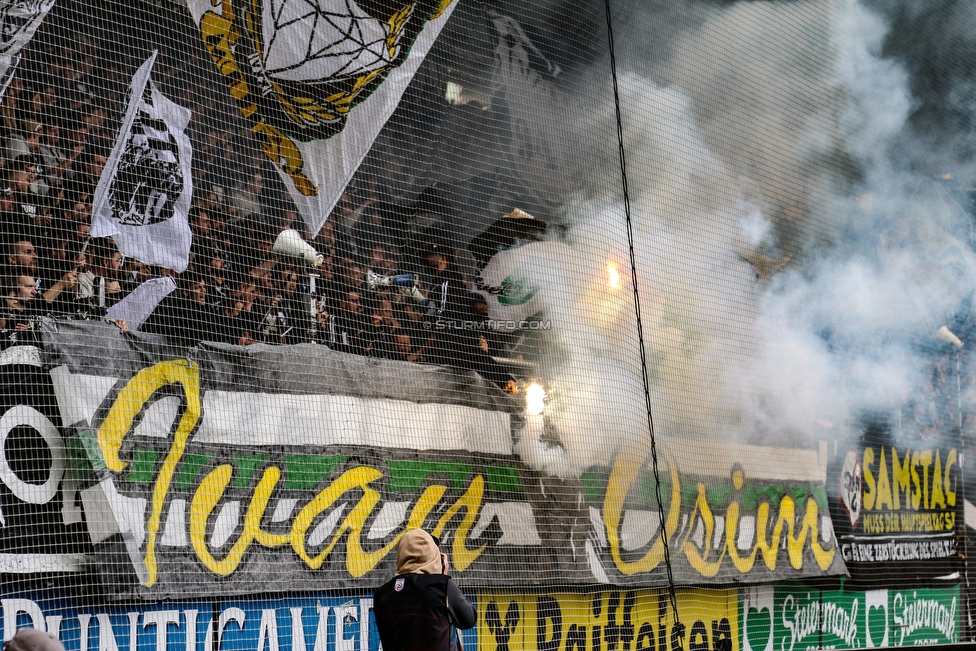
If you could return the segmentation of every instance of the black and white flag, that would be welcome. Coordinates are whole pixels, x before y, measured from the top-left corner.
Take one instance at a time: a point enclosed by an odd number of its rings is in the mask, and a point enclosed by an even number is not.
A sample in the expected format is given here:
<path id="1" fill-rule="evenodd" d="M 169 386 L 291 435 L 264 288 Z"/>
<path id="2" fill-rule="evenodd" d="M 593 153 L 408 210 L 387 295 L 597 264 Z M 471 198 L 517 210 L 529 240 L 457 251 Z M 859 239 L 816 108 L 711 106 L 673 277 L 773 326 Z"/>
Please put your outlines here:
<path id="1" fill-rule="evenodd" d="M 155 52 L 133 76 L 127 110 L 117 139 L 95 193 L 91 233 L 93 237 L 112 237 L 121 253 L 145 264 L 158 265 L 180 272 L 186 270 L 192 238 L 187 216 L 192 196 L 191 146 L 185 131 L 191 112 L 166 98 L 149 79 L 156 56 Z"/>
<path id="2" fill-rule="evenodd" d="M 2 99 L 15 73 L 20 60 L 23 47 L 29 42 L 38 28 L 54 5 L 56 0 L 0 0 L 0 99 Z"/>
<path id="3" fill-rule="evenodd" d="M 457 4 L 456 0 L 295 0 L 235 1 L 185 0 L 200 31 L 200 38 L 235 100 L 241 114 L 274 165 L 297 208 L 313 234 L 317 234 L 394 110 Z"/>

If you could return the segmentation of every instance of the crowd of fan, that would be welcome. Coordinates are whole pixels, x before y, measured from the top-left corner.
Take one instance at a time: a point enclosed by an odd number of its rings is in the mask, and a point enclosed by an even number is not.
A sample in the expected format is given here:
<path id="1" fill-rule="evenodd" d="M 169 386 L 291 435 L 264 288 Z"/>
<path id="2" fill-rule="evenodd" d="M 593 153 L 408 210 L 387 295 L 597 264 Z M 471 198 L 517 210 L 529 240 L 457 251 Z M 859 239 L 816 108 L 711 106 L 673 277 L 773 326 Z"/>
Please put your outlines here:
<path id="1" fill-rule="evenodd" d="M 976 359 L 967 342 L 962 348 L 947 346 L 943 350 L 934 351 L 927 361 L 919 384 L 906 392 L 897 408 L 894 428 L 899 435 L 928 439 L 943 436 L 946 432 L 961 431 L 968 438 L 976 437 Z"/>
<path id="2" fill-rule="evenodd" d="M 311 237 L 201 48 L 186 57 L 161 58 L 153 74 L 159 84 L 168 79 L 199 80 L 198 84 L 171 84 L 175 100 L 192 111 L 189 133 L 193 147 L 193 203 L 189 216 L 193 239 L 189 268 L 181 274 L 124 258 L 109 238 L 89 238 L 95 189 L 107 163 L 124 107 L 130 76 L 142 61 L 118 50 L 114 30 L 105 42 L 84 33 L 68 39 L 53 17 L 26 49 L 21 63 L 0 104 L 0 209 L 5 305 L 0 306 L 0 331 L 4 345 L 30 337 L 38 317 L 47 315 L 98 318 L 148 279 L 170 276 L 178 286 L 136 330 L 165 335 L 173 343 L 287 344 L 313 341 L 344 352 L 411 361 L 465 365 L 503 385 L 508 377 L 488 357 L 501 353 L 499 341 L 485 328 L 431 329 L 431 316 L 450 322 L 479 323 L 486 318 L 487 305 L 469 293 L 454 266 L 454 251 L 432 242 L 423 250 L 406 250 L 403 237 L 393 237 L 377 179 L 362 178 L 340 200 L 321 232 Z M 929 438 L 959 425 L 976 433 L 976 372 L 966 346 L 961 353 L 934 351 L 924 382 L 899 401 L 895 426 L 902 432 Z M 279 233 L 294 227 L 325 257 L 317 275 L 314 301 L 309 293 L 310 271 L 303 263 L 273 255 L 272 248 Z M 388 275 L 404 271 L 417 273 L 421 295 L 431 298 L 422 305 L 397 288 L 369 286 L 369 272 Z M 452 294 L 434 301 L 445 280 Z"/>
<path id="3" fill-rule="evenodd" d="M 376 182 L 360 184 L 361 192 L 344 194 L 326 224 L 313 239 L 286 200 L 274 174 L 235 110 L 220 110 L 218 96 L 185 91 L 174 99 L 191 109 L 194 193 L 189 219 L 193 240 L 188 269 L 180 274 L 124 258 L 109 238 L 89 238 L 95 191 L 107 162 L 124 106 L 128 78 L 122 72 L 138 65 L 136 59 L 106 57 L 95 40 L 80 38 L 75 42 L 43 41 L 26 49 L 24 59 L 0 106 L 3 176 L 0 205 L 4 226 L 6 304 L 0 322 L 7 343 L 28 338 L 40 315 L 102 318 L 108 310 L 148 279 L 170 276 L 177 286 L 137 328 L 187 346 L 206 340 L 247 346 L 252 343 L 283 344 L 314 341 L 345 352 L 418 362 L 453 363 L 475 369 L 502 385 L 510 378 L 489 362 L 493 341 L 483 331 L 431 333 L 429 315 L 472 321 L 486 318 L 485 302 L 467 293 L 462 278 L 452 269 L 454 252 L 439 244 L 427 251 L 410 251 L 421 293 L 410 299 L 398 288 L 368 286 L 367 273 L 396 274 L 407 259 L 400 243 L 385 236 Z M 278 235 L 287 228 L 298 229 L 326 259 L 317 272 L 315 298 L 309 294 L 309 269 L 302 263 L 275 255 L 271 250 Z M 418 301 L 449 277 L 451 286 L 450 304 Z M 207 62 L 200 59 L 187 63 L 198 70 L 168 71 L 204 76 Z M 211 118 L 219 113 L 230 117 L 221 123 Z M 130 325 L 115 323 L 125 332 Z"/>
<path id="4" fill-rule="evenodd" d="M 20 331 L 31 330 L 37 317 L 47 314 L 74 314 L 85 308 L 85 299 L 91 296 L 95 275 L 107 278 L 106 290 L 116 297 L 131 289 L 132 283 L 125 283 L 120 256 L 110 241 L 92 242 L 89 236 L 93 195 L 111 147 L 113 134 L 109 131 L 110 106 L 120 101 L 121 92 L 114 92 L 114 101 L 96 102 L 90 87 L 96 58 L 90 47 L 82 46 L 75 48 L 49 46 L 39 51 L 25 51 L 23 64 L 9 85 L 0 108 L 0 130 L 3 136 L 0 204 L 3 226 L 5 310 L 2 315 L 2 327 L 15 341 Z"/>
<path id="5" fill-rule="evenodd" d="M 898 435 L 924 439 L 937 437 L 957 427 L 964 416 L 960 413 L 959 389 L 956 360 L 957 353 L 953 350 L 933 351 L 926 363 L 919 384 L 906 393 L 896 407 L 896 413 L 892 427 Z"/>

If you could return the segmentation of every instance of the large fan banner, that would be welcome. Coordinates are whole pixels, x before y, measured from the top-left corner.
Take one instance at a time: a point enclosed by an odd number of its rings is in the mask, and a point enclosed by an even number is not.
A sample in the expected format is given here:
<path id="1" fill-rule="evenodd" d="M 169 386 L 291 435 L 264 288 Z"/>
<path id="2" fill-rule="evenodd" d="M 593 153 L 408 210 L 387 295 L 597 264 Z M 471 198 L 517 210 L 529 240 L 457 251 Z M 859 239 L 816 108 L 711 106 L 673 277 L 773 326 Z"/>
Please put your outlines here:
<path id="1" fill-rule="evenodd" d="M 21 58 L 21 52 L 55 4 L 55 0 L 0 0 L 0 100 L 4 96 L 15 73 Z"/>
<path id="2" fill-rule="evenodd" d="M 613 584 L 628 588 L 666 586 L 663 539 L 668 541 L 674 580 L 686 584 L 754 583 L 791 578 L 837 576 L 847 572 L 829 519 L 823 479 L 827 462 L 826 452 L 762 448 L 718 441 L 710 452 L 729 460 L 720 467 L 696 468 L 696 456 L 662 448 L 662 504 L 656 500 L 647 447 L 624 447 L 609 467 L 593 466 L 576 479 L 563 480 L 529 468 L 520 457 L 516 442 L 527 435 L 524 407 L 473 372 L 348 355 L 312 343 L 288 347 L 200 344 L 181 359 L 159 337 L 137 333 L 120 336 L 112 325 L 43 320 L 43 353 L 33 347 L 32 375 L 45 386 L 44 410 L 34 406 L 41 391 L 20 399 L 21 379 L 10 377 L 8 420 L 39 412 L 19 436 L 46 437 L 66 458 L 42 496 L 3 501 L 8 523 L 46 521 L 67 544 L 57 550 L 93 556 L 105 582 L 116 594 L 155 598 L 247 594 L 257 591 L 361 589 L 383 583 L 394 571 L 396 545 L 404 531 L 422 526 L 440 536 L 452 555 L 452 572 L 472 586 L 491 585 L 501 574 L 510 585 Z M 12 457 L 6 462 L 20 474 L 0 477 L 16 498 L 23 482 L 42 483 Z M 57 481 L 71 482 L 62 496 Z"/>
<path id="3" fill-rule="evenodd" d="M 191 111 L 172 102 L 155 87 L 150 78 L 156 52 L 137 71 L 131 83 L 128 106 L 119 136 L 97 186 L 93 206 L 91 233 L 93 237 L 112 237 L 120 252 L 145 264 L 158 265 L 181 272 L 187 269 L 192 236 L 187 217 L 192 196 L 191 145 L 185 131 Z"/>
<path id="4" fill-rule="evenodd" d="M 827 483 L 832 499 L 835 528 L 841 552 L 854 580 L 867 585 L 883 585 L 892 572 L 917 581 L 930 581 L 958 573 L 962 568 L 964 514 L 962 454 L 961 441 L 950 436 L 914 439 L 903 437 L 897 440 L 869 431 L 847 449 L 841 449 L 830 465 Z"/>
<path id="5" fill-rule="evenodd" d="M 243 115 L 279 173 L 297 207 L 313 234 L 318 232 L 380 132 L 457 4 L 451 0 L 428 0 L 363 2 L 324 0 L 312 3 L 302 0 L 227 0 L 216 5 L 208 0 L 186 0 L 205 45 Z"/>

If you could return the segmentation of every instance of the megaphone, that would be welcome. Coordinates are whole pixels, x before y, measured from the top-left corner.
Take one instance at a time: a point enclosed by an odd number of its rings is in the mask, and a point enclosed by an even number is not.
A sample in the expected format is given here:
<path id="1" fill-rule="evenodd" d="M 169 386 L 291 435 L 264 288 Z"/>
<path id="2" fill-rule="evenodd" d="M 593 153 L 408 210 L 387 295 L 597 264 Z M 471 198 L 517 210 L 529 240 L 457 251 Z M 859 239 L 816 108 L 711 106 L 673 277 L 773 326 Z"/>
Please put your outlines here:
<path id="1" fill-rule="evenodd" d="M 935 338 L 946 343 L 951 344 L 958 348 L 962 348 L 964 344 L 957 336 L 949 330 L 947 326 L 943 325 L 939 329 L 935 334 Z"/>
<path id="2" fill-rule="evenodd" d="M 314 267 L 319 267 L 324 261 L 324 256 L 320 255 L 310 244 L 303 240 L 301 236 L 296 230 L 290 229 L 286 229 L 280 233 L 276 240 L 272 249 L 274 253 L 284 256 L 302 259 Z"/>

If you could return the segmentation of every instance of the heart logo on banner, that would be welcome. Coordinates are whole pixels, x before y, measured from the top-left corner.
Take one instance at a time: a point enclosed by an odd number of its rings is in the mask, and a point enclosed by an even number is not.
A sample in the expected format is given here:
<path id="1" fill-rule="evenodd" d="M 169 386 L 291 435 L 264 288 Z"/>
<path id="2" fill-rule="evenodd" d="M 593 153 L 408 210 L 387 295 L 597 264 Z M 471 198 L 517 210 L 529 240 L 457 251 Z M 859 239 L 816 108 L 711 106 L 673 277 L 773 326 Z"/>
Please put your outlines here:
<path id="1" fill-rule="evenodd" d="M 743 601 L 743 616 L 742 629 L 743 651 L 773 651 L 773 632 L 774 590 L 772 586 L 756 586 L 746 589 Z"/>
<path id="2" fill-rule="evenodd" d="M 855 450 L 851 449 L 847 451 L 841 472 L 838 479 L 838 492 L 842 505 L 850 520 L 852 529 L 856 527 L 861 515 L 862 503 L 862 470 L 860 460 Z"/>
<path id="3" fill-rule="evenodd" d="M 746 614 L 744 623 L 746 647 L 744 648 L 748 651 L 763 651 L 771 646 L 772 630 L 772 614 L 768 607 L 750 608 Z"/>
<path id="4" fill-rule="evenodd" d="M 865 618 L 866 646 L 870 648 L 888 647 L 888 589 L 865 591 Z"/>

